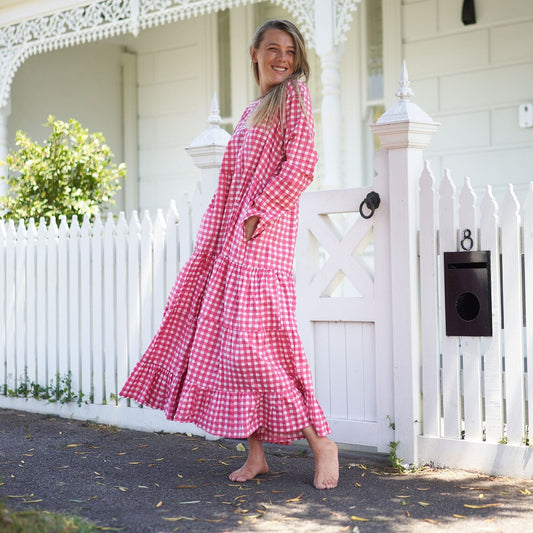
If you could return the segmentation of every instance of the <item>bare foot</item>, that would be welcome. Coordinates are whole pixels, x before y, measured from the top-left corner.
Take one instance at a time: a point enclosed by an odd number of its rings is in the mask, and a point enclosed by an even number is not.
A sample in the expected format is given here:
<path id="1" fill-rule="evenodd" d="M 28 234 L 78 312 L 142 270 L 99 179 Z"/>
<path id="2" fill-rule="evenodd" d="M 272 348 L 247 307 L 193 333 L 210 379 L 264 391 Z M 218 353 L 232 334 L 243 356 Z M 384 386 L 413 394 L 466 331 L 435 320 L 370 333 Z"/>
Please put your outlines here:
<path id="1" fill-rule="evenodd" d="M 249 458 L 248 459 L 243 466 L 229 475 L 229 480 L 239 482 L 244 482 L 252 479 L 259 474 L 263 474 L 267 473 L 269 469 L 266 461 L 264 458 L 261 460 L 253 460 Z"/>
<path id="2" fill-rule="evenodd" d="M 314 486 L 318 489 L 331 489 L 336 487 L 338 482 L 339 476 L 338 449 L 336 444 L 328 438 L 324 437 L 319 439 L 314 448 L 313 453 L 315 460 L 315 471 Z"/>

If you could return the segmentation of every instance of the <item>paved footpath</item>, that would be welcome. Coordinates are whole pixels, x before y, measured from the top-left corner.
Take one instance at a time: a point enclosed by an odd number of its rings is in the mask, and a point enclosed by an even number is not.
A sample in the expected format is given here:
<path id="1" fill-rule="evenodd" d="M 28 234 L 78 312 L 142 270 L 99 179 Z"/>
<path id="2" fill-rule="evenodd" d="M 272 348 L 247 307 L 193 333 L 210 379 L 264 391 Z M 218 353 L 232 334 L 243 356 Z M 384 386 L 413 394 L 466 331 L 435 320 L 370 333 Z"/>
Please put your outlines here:
<path id="1" fill-rule="evenodd" d="M 426 468 L 414 473 L 397 474 L 382 456 L 341 453 L 341 475 L 338 489 L 318 492 L 312 485 L 314 465 L 312 455 L 303 447 L 266 446 L 271 472 L 243 485 L 229 481 L 228 474 L 241 465 L 246 455 L 240 441 L 225 440 L 211 441 L 193 436 L 132 431 L 43 415 L 0 409 L 0 497 L 7 506 L 19 509 L 34 508 L 78 514 L 98 524 L 103 530 L 133 533 L 185 531 L 212 532 L 362 532 L 504 532 L 509 533 L 533 531 L 533 481 L 491 477 L 467 472 Z"/>

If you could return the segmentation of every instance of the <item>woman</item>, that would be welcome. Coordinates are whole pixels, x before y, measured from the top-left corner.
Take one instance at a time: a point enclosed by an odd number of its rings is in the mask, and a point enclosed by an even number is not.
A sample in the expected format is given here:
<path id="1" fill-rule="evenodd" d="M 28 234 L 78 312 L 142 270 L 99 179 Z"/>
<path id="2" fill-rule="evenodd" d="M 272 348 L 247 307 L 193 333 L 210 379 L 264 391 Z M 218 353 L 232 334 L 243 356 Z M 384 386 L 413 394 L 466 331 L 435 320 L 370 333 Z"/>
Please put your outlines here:
<path id="1" fill-rule="evenodd" d="M 314 147 L 314 129 L 309 92 L 301 78 L 307 79 L 309 72 L 304 41 L 298 29 L 288 21 L 274 20 L 265 22 L 257 31 L 250 47 L 252 66 L 262 96 L 245 110 L 228 144 L 221 167 L 218 188 L 202 220 L 192 257 L 179 273 L 166 306 L 161 327 L 120 393 L 150 407 L 163 409 L 168 419 L 194 423 L 209 433 L 229 438 L 248 438 L 249 452 L 246 463 L 228 477 L 233 481 L 244 482 L 268 471 L 262 441 L 289 445 L 294 439 L 307 438 L 315 458 L 315 487 L 319 489 L 335 488 L 338 480 L 338 447 L 326 436 L 331 430 L 314 395 L 310 370 L 297 332 L 295 316 L 295 296 L 292 268 L 297 226 L 299 197 L 312 180 L 317 157 Z"/>

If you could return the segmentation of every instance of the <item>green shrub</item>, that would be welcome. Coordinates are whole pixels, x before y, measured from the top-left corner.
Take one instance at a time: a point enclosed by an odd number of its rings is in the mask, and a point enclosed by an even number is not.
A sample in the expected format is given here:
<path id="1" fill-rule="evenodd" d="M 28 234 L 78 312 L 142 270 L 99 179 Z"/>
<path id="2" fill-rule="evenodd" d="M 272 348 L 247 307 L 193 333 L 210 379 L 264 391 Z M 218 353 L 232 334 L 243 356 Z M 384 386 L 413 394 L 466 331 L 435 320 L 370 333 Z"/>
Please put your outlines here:
<path id="1" fill-rule="evenodd" d="M 49 218 L 55 216 L 65 215 L 69 219 L 74 215 L 81 217 L 86 214 L 92 215 L 114 204 L 113 196 L 120 187 L 120 179 L 125 177 L 126 171 L 124 163 L 117 165 L 112 162 L 113 154 L 101 133 L 90 133 L 72 118 L 66 123 L 49 115 L 47 125 L 52 131 L 42 145 L 32 141 L 26 134 L 20 131 L 16 135 L 16 150 L 12 150 L 0 165 L 8 165 L 8 176 L 3 178 L 9 185 L 8 195 L 0 197 L 0 212 L 5 219 Z"/>

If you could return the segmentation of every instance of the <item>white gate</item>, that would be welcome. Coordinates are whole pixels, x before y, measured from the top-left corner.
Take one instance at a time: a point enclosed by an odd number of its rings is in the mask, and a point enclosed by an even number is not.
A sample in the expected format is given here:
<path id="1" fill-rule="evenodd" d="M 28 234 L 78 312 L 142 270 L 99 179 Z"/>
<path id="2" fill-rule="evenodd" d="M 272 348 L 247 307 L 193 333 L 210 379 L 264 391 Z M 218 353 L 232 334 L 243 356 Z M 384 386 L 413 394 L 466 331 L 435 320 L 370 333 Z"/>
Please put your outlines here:
<path id="1" fill-rule="evenodd" d="M 337 442 L 371 447 L 380 451 L 387 451 L 393 435 L 389 426 L 394 415 L 390 307 L 390 257 L 387 192 L 385 186 L 380 190 L 375 186 L 381 197 L 381 205 L 368 220 L 359 215 L 359 207 L 371 188 L 320 191 L 303 194 L 300 205 L 300 226 L 296 257 L 297 311 L 300 332 L 313 372 L 317 397 L 333 430 L 333 437 Z M 363 214 L 370 214 L 365 206 Z"/>

